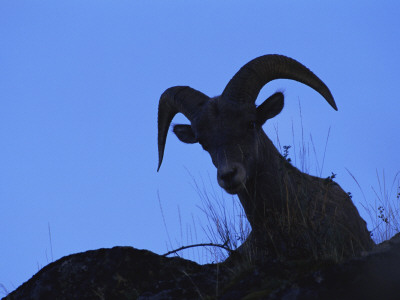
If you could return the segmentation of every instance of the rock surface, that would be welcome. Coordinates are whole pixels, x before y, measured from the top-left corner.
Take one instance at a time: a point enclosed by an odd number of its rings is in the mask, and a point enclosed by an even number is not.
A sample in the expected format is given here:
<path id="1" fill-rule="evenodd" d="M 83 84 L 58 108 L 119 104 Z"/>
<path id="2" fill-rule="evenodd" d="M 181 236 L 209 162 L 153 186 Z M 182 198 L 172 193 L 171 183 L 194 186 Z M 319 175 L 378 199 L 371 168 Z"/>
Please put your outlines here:
<path id="1" fill-rule="evenodd" d="M 55 299 L 59 300 L 68 299 L 212 299 L 387 299 L 400 299 L 400 233 L 390 240 L 383 243 L 361 257 L 355 258 L 340 264 L 331 262 L 291 261 L 271 261 L 260 264 L 243 260 L 233 259 L 221 264 L 199 265 L 191 261 L 175 257 L 169 258 L 158 255 L 146 250 L 139 250 L 129 247 L 116 247 L 109 249 L 100 249 L 66 256 L 46 266 L 29 280 L 3 299 Z"/>

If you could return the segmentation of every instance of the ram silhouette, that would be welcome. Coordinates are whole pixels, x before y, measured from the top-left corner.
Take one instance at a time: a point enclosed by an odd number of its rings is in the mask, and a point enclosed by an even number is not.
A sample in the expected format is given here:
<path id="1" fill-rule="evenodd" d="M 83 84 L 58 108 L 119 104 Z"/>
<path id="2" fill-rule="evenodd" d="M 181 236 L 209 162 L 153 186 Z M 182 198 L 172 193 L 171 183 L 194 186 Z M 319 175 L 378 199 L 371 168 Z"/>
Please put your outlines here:
<path id="1" fill-rule="evenodd" d="M 262 129 L 264 123 L 281 112 L 284 104 L 284 95 L 280 92 L 275 93 L 257 107 L 255 103 L 261 88 L 269 82 L 276 79 L 291 79 L 309 86 L 322 95 L 333 108 L 338 110 L 333 97 L 326 85 L 309 69 L 295 60 L 281 55 L 264 55 L 245 64 L 231 79 L 220 96 L 210 98 L 204 94 L 188 86 L 177 86 L 167 89 L 162 95 L 159 101 L 158 118 L 158 133 L 159 169 L 162 163 L 168 130 L 174 116 L 180 112 L 190 121 L 190 125 L 177 124 L 173 127 L 173 131 L 181 142 L 188 143 L 199 143 L 210 155 L 213 163 L 217 169 L 218 184 L 229 194 L 237 194 L 239 198 L 252 229 L 251 233 L 239 250 L 260 257 L 283 257 L 295 259 L 330 259 L 339 260 L 356 255 L 371 248 L 374 244 L 367 229 L 365 221 L 361 218 L 349 195 L 333 180 L 311 176 L 302 172 L 288 162 L 280 153 Z"/>

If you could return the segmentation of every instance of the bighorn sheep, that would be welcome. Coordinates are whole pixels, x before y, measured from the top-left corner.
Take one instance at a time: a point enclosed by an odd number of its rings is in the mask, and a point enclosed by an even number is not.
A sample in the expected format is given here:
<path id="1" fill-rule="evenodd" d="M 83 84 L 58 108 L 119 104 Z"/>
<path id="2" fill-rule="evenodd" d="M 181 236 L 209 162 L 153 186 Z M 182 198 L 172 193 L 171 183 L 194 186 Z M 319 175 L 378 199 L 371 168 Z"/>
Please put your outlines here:
<path id="1" fill-rule="evenodd" d="M 326 85 L 311 71 L 296 60 L 280 55 L 265 55 L 252 60 L 241 68 L 229 82 L 220 96 L 211 98 L 193 88 L 185 86 L 177 86 L 167 89 L 162 95 L 159 101 L 158 120 L 158 133 L 159 169 L 162 163 L 167 134 L 172 119 L 178 113 L 184 114 L 192 125 L 174 125 L 173 131 L 181 142 L 188 143 L 199 143 L 210 155 L 213 163 L 217 169 L 218 184 L 230 194 L 237 194 L 252 228 L 252 232 L 244 244 L 263 256 L 284 257 L 290 258 L 339 259 L 358 254 L 362 251 L 370 249 L 374 244 L 367 229 L 365 221 L 361 218 L 349 195 L 337 184 L 331 180 L 316 177 L 303 173 L 293 166 L 282 156 L 262 129 L 264 123 L 281 112 L 284 104 L 284 95 L 278 91 L 257 107 L 255 101 L 262 87 L 272 80 L 279 79 L 292 79 L 307 85 L 320 93 L 333 108 L 337 110 L 333 96 Z"/>

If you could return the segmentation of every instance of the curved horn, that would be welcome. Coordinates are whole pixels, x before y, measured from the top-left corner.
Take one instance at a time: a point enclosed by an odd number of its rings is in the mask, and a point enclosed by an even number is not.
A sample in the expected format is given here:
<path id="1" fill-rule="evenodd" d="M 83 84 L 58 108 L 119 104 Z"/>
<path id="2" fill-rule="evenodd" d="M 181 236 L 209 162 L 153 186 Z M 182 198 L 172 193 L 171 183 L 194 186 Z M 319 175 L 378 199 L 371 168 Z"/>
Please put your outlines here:
<path id="1" fill-rule="evenodd" d="M 159 101 L 158 114 L 158 142 L 159 162 L 157 172 L 159 169 L 163 159 L 164 151 L 168 130 L 173 117 L 178 113 L 183 113 L 191 122 L 194 115 L 204 103 L 209 100 L 209 97 L 198 91 L 187 86 L 176 86 L 168 89 L 162 94 Z"/>
<path id="2" fill-rule="evenodd" d="M 333 97 L 327 86 L 312 72 L 306 67 L 295 60 L 285 56 L 279 55 L 265 55 L 254 59 L 242 67 L 229 82 L 222 94 L 223 98 L 232 100 L 237 102 L 254 103 L 262 87 L 272 80 L 279 79 L 291 79 L 307 85 L 320 93 L 333 108 L 338 110 Z"/>

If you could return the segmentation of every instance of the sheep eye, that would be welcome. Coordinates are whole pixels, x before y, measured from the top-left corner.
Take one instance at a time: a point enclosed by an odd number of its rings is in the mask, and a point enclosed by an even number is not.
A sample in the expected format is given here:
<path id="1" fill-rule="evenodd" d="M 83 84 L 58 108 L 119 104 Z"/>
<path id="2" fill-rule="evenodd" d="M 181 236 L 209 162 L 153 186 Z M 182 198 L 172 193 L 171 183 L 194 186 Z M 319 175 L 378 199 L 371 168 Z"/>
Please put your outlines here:
<path id="1" fill-rule="evenodd" d="M 254 130 L 256 127 L 256 122 L 254 121 L 252 121 L 248 123 L 248 129 L 250 130 Z"/>

